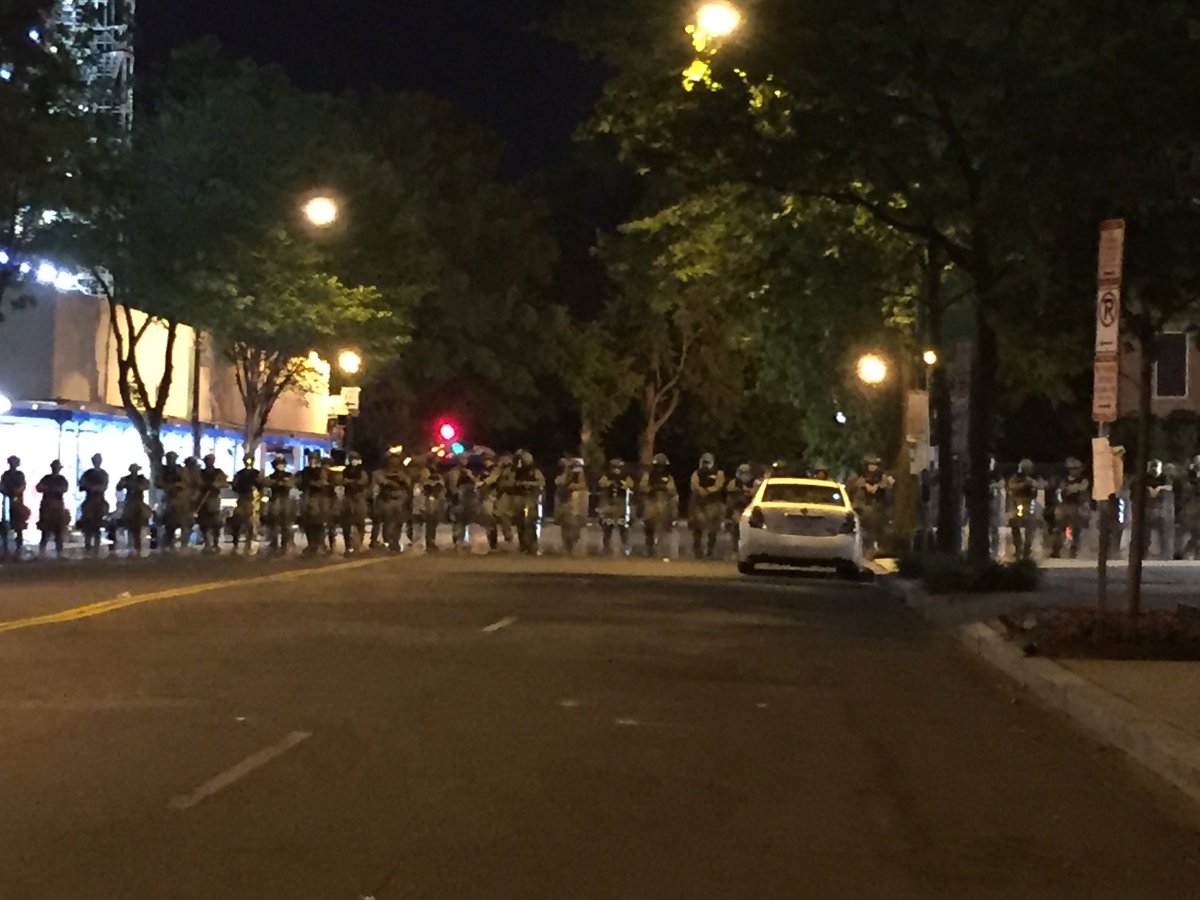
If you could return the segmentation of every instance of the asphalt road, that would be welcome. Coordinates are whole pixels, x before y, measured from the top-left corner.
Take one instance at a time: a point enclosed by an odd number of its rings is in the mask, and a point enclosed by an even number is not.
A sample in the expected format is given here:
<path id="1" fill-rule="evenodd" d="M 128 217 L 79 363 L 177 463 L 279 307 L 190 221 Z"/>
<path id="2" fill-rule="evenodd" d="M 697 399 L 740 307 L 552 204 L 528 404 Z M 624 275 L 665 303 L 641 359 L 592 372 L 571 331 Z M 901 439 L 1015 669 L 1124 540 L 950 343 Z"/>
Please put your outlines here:
<path id="1" fill-rule="evenodd" d="M 257 580 L 188 594 L 169 587 L 197 580 L 187 567 L 132 569 L 98 588 L 83 568 L 2 581 L 0 619 L 16 603 L 24 623 L 0 634 L 0 899 L 55 900 L 529 898 L 1179 898 L 1200 896 L 1200 844 L 1191 811 L 1063 720 L 1025 701 L 871 586 L 820 579 L 738 580 L 722 565 L 404 558 L 288 577 L 284 568 L 221 561 L 208 577 Z M 123 604 L 37 623 L 33 606 L 114 597 L 119 586 Z"/>

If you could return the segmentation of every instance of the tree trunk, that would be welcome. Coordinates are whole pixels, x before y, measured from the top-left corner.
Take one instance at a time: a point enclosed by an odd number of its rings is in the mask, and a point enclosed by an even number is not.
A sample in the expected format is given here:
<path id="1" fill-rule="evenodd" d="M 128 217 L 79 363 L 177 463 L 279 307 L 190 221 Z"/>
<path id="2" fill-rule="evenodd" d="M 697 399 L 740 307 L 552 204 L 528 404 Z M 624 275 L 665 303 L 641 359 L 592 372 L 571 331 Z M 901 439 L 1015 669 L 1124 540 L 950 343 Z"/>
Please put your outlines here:
<path id="1" fill-rule="evenodd" d="M 644 424 L 639 436 L 638 461 L 641 466 L 645 467 L 650 465 L 655 452 L 657 429 L 651 420 L 647 420 Z"/>
<path id="2" fill-rule="evenodd" d="M 198 459 L 202 456 L 202 431 L 200 409 L 200 394 L 201 342 L 199 333 L 193 330 L 193 352 L 191 380 L 191 423 L 193 450 L 192 455 Z"/>
<path id="3" fill-rule="evenodd" d="M 938 360 L 930 371 L 929 385 L 932 437 L 937 450 L 938 502 L 936 512 L 936 548 L 938 552 L 958 554 L 961 550 L 961 524 L 958 467 L 954 452 L 954 413 L 949 371 L 949 359 L 943 349 L 945 308 L 942 297 L 942 266 L 936 248 L 930 246 L 927 259 L 926 299 L 928 337 L 930 345 L 938 355 Z"/>
<path id="4" fill-rule="evenodd" d="M 1141 334 L 1139 338 L 1141 357 L 1139 369 L 1139 398 L 1137 438 L 1135 464 L 1131 487 L 1132 501 L 1131 531 L 1127 577 L 1128 613 L 1135 628 L 1140 615 L 1142 575 L 1146 536 L 1146 508 L 1147 504 L 1146 477 L 1152 419 L 1152 386 L 1154 359 L 1154 335 Z"/>
<path id="5" fill-rule="evenodd" d="M 989 490 L 989 468 L 995 408 L 996 370 L 998 353 L 996 332 L 988 319 L 990 284 L 979 284 L 976 315 L 976 341 L 970 376 L 967 491 L 966 496 L 969 529 L 968 560 L 977 563 L 986 563 L 990 558 L 990 528 L 991 502 Z"/>

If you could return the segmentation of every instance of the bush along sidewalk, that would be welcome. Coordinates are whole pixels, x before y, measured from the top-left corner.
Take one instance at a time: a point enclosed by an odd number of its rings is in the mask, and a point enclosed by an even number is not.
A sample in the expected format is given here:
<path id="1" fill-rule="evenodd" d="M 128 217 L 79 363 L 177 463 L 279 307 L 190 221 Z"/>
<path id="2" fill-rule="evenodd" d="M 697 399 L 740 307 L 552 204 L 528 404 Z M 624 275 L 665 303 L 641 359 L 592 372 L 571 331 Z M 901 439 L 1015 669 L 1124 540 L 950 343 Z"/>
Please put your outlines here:
<path id="1" fill-rule="evenodd" d="M 1035 591 L 1041 586 L 1041 572 L 1031 559 L 1008 563 L 991 562 L 981 565 L 972 563 L 957 555 L 921 553 L 902 556 L 898 561 L 898 573 L 905 578 L 919 580 L 930 595 L 992 593 L 1026 593 Z"/>

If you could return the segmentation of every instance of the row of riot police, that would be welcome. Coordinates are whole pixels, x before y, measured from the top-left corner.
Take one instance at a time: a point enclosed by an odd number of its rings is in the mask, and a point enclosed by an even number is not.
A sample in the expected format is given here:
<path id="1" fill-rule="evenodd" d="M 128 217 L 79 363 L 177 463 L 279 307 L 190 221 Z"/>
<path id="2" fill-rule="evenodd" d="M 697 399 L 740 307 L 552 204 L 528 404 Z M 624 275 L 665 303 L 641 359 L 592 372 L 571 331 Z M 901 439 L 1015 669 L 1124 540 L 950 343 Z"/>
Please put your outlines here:
<path id="1" fill-rule="evenodd" d="M 75 524 L 83 534 L 86 554 L 98 554 L 105 531 L 113 537 L 118 523 L 111 511 L 106 496 L 111 480 L 103 467 L 101 454 L 91 457 L 92 466 L 79 477 L 78 488 L 83 497 Z M 50 469 L 32 488 L 39 497 L 37 528 L 40 532 L 39 553 L 44 556 L 51 544 L 60 558 L 72 520 L 66 499 L 72 487 L 62 472 L 63 465 L 57 459 L 50 464 Z M 7 461 L 8 468 L 0 475 L 0 556 L 22 556 L 25 535 L 32 515 L 26 500 L 28 482 L 18 457 L 10 456 Z M 140 513 L 143 525 L 149 519 L 149 511 L 143 500 L 150 484 L 140 473 L 140 467 L 132 464 L 128 475 L 122 477 L 117 484 L 118 492 L 134 501 L 141 497 L 140 506 L 135 501 L 129 511 L 135 521 Z"/>
<path id="2" fill-rule="evenodd" d="M 1093 500 L 1091 483 L 1081 459 L 1067 458 L 1064 477 L 1038 478 L 1032 460 L 1021 459 L 1016 472 L 1006 480 L 994 474 L 991 485 L 992 505 L 992 555 L 999 555 L 999 528 L 1002 521 L 1010 528 L 1015 558 L 1031 559 L 1037 534 L 1045 533 L 1052 558 L 1060 558 L 1066 552 L 1072 560 L 1080 555 L 1084 533 L 1091 527 L 1097 507 Z M 1171 559 L 1175 554 L 1175 535 L 1180 534 L 1186 538 L 1179 556 L 1195 555 L 1200 549 L 1200 456 L 1196 456 L 1189 465 L 1178 491 L 1160 459 L 1149 460 L 1144 478 L 1146 494 L 1146 530 L 1145 553 Z M 1111 555 L 1119 555 L 1129 516 L 1133 478 L 1126 478 L 1105 510 L 1105 527 Z M 1117 458 L 1123 458 L 1122 448 L 1116 447 Z"/>

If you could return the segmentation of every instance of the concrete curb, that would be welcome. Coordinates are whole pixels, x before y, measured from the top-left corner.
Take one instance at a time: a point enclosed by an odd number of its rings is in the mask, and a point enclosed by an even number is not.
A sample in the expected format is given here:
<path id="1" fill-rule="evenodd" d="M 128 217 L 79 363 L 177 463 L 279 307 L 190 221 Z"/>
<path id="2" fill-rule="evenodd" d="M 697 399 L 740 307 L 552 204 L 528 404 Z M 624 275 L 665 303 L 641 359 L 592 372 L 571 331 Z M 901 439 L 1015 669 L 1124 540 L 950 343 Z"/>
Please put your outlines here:
<path id="1" fill-rule="evenodd" d="M 956 628 L 958 639 L 969 651 L 1030 690 L 1049 705 L 1066 713 L 1095 736 L 1120 750 L 1182 791 L 1196 802 L 1200 802 L 1200 740 L 1144 711 L 1047 659 L 1027 656 L 989 624 L 975 623 Z"/>
<path id="2" fill-rule="evenodd" d="M 1048 705 L 1067 714 L 1095 737 L 1119 750 L 1181 791 L 1193 801 L 1200 803 L 1200 740 L 1103 689 L 1048 659 L 1027 656 L 991 624 L 978 622 L 954 627 L 957 639 L 969 652 L 1031 691 Z M 926 594 L 918 583 L 892 576 L 878 580 L 883 589 L 932 621 L 931 613 L 939 602 Z"/>

